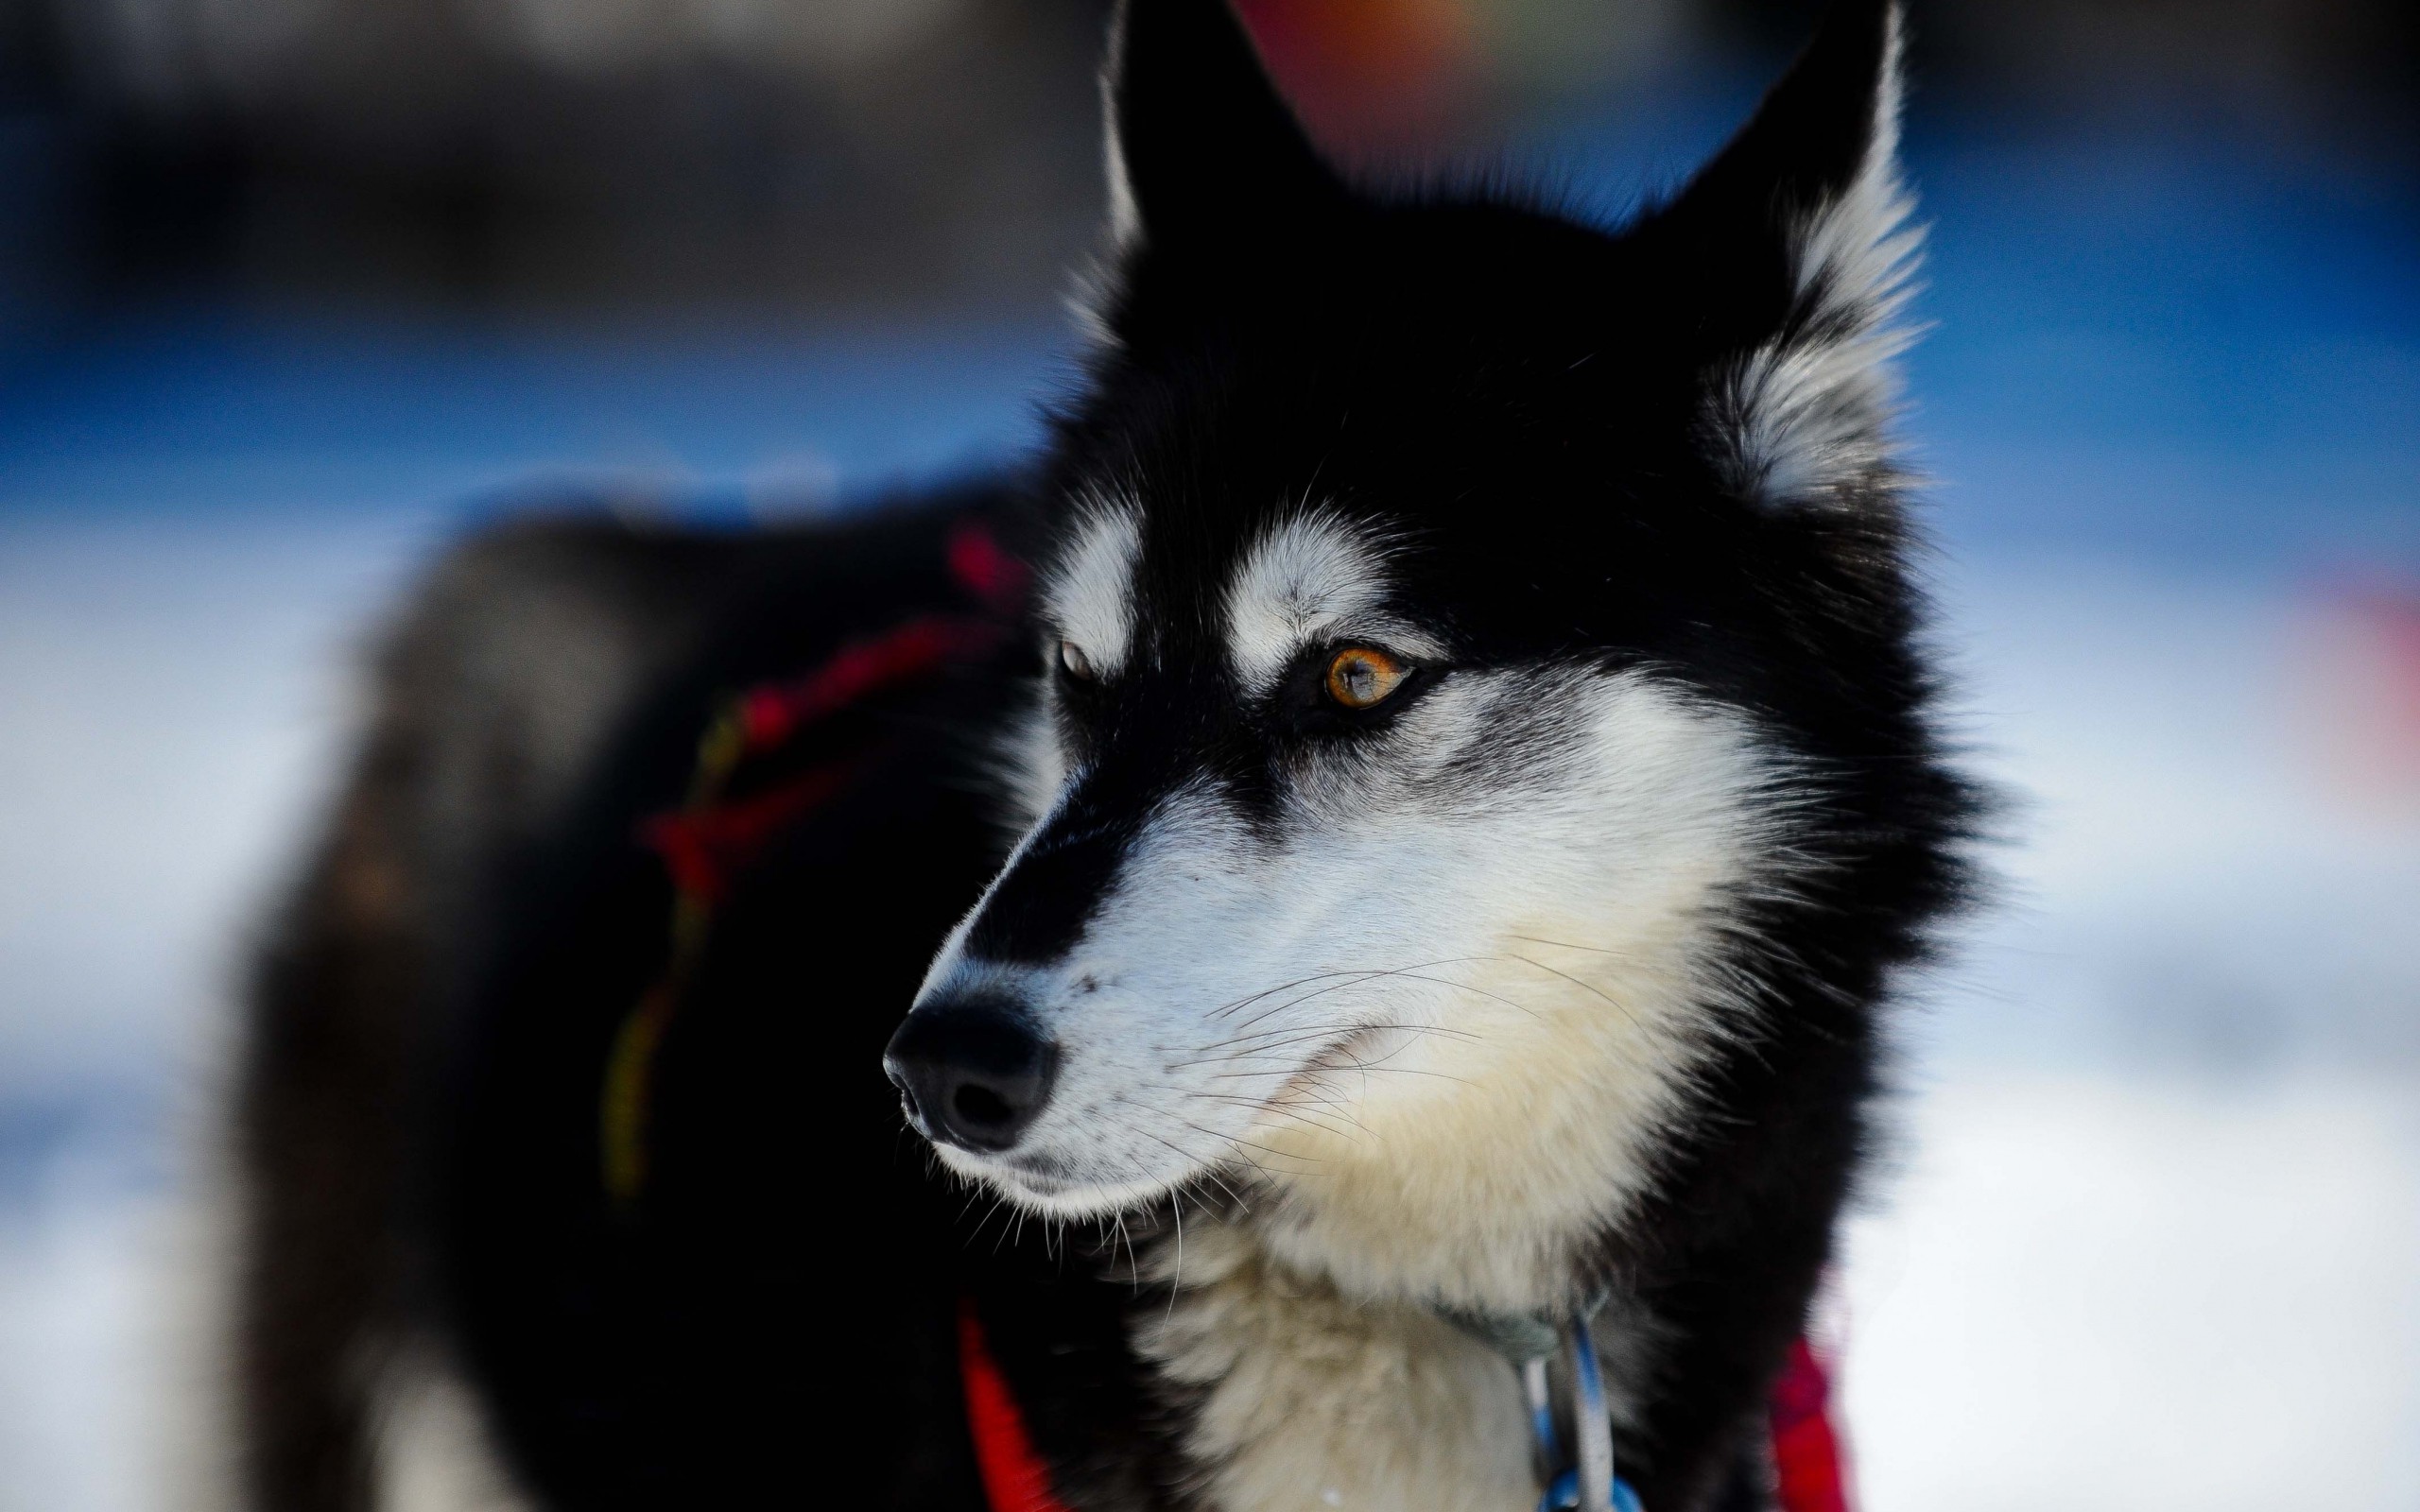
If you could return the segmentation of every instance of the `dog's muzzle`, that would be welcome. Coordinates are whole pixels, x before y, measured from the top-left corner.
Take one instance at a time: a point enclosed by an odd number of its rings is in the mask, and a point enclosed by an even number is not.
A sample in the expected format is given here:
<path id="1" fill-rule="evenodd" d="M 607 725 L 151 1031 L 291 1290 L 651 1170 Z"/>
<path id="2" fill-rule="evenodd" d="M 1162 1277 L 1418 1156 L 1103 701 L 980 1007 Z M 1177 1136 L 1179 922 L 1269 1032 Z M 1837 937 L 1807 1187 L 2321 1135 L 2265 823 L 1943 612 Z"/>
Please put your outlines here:
<path id="1" fill-rule="evenodd" d="M 890 1040 L 884 1059 L 886 1073 L 901 1092 L 905 1115 L 926 1139 L 980 1153 L 996 1155 L 1011 1147 L 1047 1102 L 1056 1072 L 1057 1050 L 1013 1005 L 989 996 L 940 1000 L 916 1007 Z"/>

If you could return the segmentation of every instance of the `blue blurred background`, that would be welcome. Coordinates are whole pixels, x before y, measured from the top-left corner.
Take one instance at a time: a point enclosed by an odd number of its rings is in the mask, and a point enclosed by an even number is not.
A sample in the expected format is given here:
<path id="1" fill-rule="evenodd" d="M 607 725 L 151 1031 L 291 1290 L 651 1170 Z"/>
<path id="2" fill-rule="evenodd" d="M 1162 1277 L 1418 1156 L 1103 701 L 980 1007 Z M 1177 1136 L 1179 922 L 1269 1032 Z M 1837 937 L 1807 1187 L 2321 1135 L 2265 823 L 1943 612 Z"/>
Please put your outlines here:
<path id="1" fill-rule="evenodd" d="M 613 508 L 735 519 L 841 507 L 873 488 L 1013 456 L 1069 345 L 1058 301 L 1098 214 L 1091 73 L 1101 11 L 1085 0 L 0 0 L 0 1512 L 116 1512 L 208 1505 L 215 1473 L 216 1098 L 250 933 L 327 795 L 345 742 L 355 655 L 419 565 L 474 523 L 576 492 Z M 1921 5 L 1908 163 L 1933 232 L 1909 423 L 1944 546 L 1932 568 L 1976 764 L 2023 795 L 2000 857 L 2008 899 L 1926 991 L 1906 1040 L 1896 1153 L 1855 1220 L 1843 1285 L 1849 1426 L 1867 1508 L 2420 1508 L 2420 23 L 2392 0 L 1936 0 Z M 1432 154 L 1534 164 L 1609 215 L 1672 182 L 1746 112 L 1810 15 L 1788 0 L 1255 0 L 1245 7 L 1282 78 L 1337 148 L 1379 163 Z"/>

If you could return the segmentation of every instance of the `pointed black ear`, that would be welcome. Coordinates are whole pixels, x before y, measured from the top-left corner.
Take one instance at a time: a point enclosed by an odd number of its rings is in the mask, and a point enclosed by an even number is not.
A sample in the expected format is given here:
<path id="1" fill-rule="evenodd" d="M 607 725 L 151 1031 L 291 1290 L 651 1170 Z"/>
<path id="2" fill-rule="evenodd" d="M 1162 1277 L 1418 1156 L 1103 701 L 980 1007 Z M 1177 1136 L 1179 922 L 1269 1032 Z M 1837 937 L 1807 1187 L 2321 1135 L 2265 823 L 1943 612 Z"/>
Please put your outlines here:
<path id="1" fill-rule="evenodd" d="M 1788 234 L 1807 217 L 1851 194 L 1862 179 L 1893 171 L 1900 94 L 1901 24 L 1896 0 L 1839 0 L 1810 43 L 1783 79 L 1769 93 L 1753 119 L 1665 212 L 1666 217 L 1702 222 L 1705 229 Z"/>
<path id="2" fill-rule="evenodd" d="M 1819 33 L 1746 128 L 1670 203 L 1640 228 L 1643 241 L 1662 249 L 1665 267 L 1690 288 L 1709 366 L 1706 414 L 1709 446 L 1728 486 L 1742 497 L 1768 502 L 1820 502 L 1879 477 L 1888 465 L 1886 428 L 1897 391 L 1894 362 L 1907 338 L 1898 326 L 1919 245 L 1897 168 L 1901 27 L 1897 0 L 1839 0 Z"/>
<path id="3" fill-rule="evenodd" d="M 1292 216 L 1319 214 L 1345 199 L 1343 184 L 1321 158 L 1271 83 L 1250 37 L 1224 0 L 1121 0 L 1112 26 L 1109 60 L 1103 77 L 1112 236 L 1121 249 L 1148 242 L 1158 248 L 1190 248 L 1238 240 Z"/>

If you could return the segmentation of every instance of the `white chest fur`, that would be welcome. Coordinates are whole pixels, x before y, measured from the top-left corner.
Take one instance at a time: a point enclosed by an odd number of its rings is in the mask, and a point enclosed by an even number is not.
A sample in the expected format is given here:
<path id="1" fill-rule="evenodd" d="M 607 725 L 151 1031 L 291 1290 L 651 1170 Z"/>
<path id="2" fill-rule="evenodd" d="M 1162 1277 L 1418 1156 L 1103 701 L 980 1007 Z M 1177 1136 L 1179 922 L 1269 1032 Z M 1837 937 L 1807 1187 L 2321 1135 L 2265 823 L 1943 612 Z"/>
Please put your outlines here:
<path id="1" fill-rule="evenodd" d="M 1247 1232 L 1205 1225 L 1187 1231 L 1179 1296 L 1165 1315 L 1145 1314 L 1136 1344 L 1176 1387 L 1200 1394 L 1187 1448 L 1203 1478 L 1206 1502 L 1220 1512 L 1529 1512 L 1537 1499 L 1518 1381 L 1512 1366 L 1488 1345 L 1422 1308 L 1348 1300 L 1327 1282 L 1299 1276 L 1273 1264 Z"/>

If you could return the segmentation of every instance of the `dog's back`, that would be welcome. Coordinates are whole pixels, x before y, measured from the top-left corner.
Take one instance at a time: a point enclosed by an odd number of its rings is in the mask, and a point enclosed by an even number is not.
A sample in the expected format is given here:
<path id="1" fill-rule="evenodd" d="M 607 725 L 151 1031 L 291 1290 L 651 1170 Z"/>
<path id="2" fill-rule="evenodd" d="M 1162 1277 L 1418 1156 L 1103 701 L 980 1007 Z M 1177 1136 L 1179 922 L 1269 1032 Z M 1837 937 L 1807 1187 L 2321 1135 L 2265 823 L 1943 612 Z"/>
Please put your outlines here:
<path id="1" fill-rule="evenodd" d="M 974 796 L 984 751 L 960 736 L 981 723 L 1004 584 L 967 580 L 1005 500 L 994 487 L 893 505 L 845 523 L 739 534 L 567 519 L 505 527 L 462 546 L 434 575 L 377 658 L 374 708 L 346 790 L 260 968 L 238 1117 L 248 1193 L 240 1383 L 251 1503 L 296 1512 L 370 1505 L 392 1396 L 410 1368 L 469 1368 L 523 1472 L 586 1505 L 678 1503 L 710 1473 L 762 1493 L 896 1476 L 868 1504 L 933 1504 L 971 1483 L 954 1399 L 915 1403 L 911 1358 L 955 1349 L 949 1288 L 919 1274 L 948 1250 L 915 1229 L 924 1157 L 902 1145 L 879 1052 L 917 972 L 998 852 Z M 699 740 L 752 690 L 783 689 L 899 634 L 942 626 L 941 655 L 849 686 L 815 722 L 697 803 Z M 786 813 L 772 855 L 713 833 L 692 853 L 750 878 L 713 952 L 683 945 L 684 913 L 725 901 L 691 897 L 648 822 L 715 826 L 804 782 L 814 813 Z M 647 1023 L 647 997 L 668 970 L 714 971 L 697 1016 Z M 804 1454 L 808 1426 L 855 1451 L 839 1465 Z M 615 1140 L 646 1150 L 644 1174 L 607 1170 Z"/>

